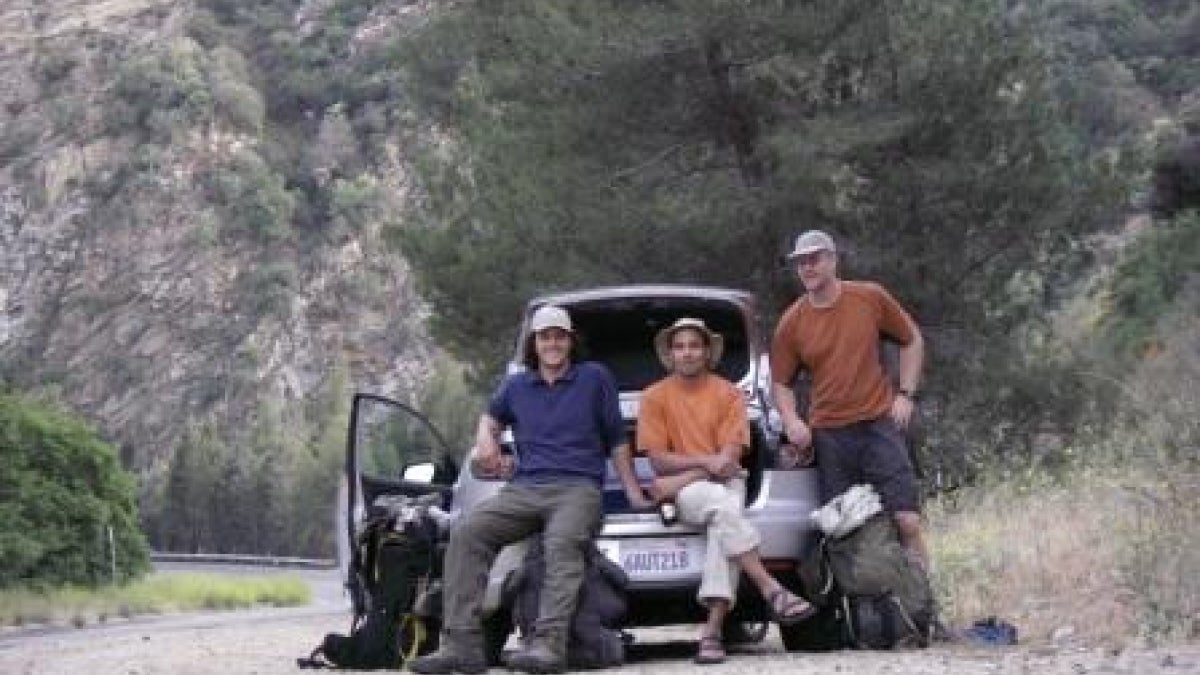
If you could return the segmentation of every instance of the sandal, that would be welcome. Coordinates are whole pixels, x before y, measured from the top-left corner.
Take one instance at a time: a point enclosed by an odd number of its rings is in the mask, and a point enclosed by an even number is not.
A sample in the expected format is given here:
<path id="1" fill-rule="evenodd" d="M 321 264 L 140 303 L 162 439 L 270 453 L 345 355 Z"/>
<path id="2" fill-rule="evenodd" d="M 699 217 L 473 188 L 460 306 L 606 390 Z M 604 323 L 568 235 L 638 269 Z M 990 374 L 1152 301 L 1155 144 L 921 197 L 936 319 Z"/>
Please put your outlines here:
<path id="1" fill-rule="evenodd" d="M 719 664 L 725 662 L 726 654 L 722 641 L 719 636 L 706 635 L 699 638 L 697 653 L 694 659 L 695 663 L 704 665 L 715 664 Z"/>
<path id="2" fill-rule="evenodd" d="M 817 614 L 817 608 L 802 598 L 781 587 L 769 595 L 768 600 L 773 621 L 782 626 L 790 626 L 804 621 Z"/>

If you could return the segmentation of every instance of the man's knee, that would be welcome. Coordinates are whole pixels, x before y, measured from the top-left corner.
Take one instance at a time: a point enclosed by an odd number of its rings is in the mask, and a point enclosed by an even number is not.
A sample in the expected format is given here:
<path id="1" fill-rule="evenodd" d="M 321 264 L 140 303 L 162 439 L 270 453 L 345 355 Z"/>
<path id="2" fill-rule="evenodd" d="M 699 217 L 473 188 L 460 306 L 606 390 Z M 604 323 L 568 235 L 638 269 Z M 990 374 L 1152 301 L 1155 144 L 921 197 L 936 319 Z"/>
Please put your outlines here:
<path id="1" fill-rule="evenodd" d="M 589 531 L 567 532 L 560 531 L 552 532 L 546 531 L 543 535 L 543 546 L 548 560 L 567 558 L 582 557 L 587 545 L 593 539 Z"/>
<path id="2" fill-rule="evenodd" d="M 714 511 L 712 520 L 709 524 L 709 528 L 717 528 L 717 535 L 724 552 L 730 556 L 741 555 L 756 548 L 760 542 L 758 532 L 746 517 L 742 509 L 729 506 L 721 506 Z"/>
<path id="3" fill-rule="evenodd" d="M 900 511 L 893 514 L 893 519 L 901 537 L 905 541 L 920 536 L 921 532 L 921 518 L 919 513 L 912 511 Z"/>
<path id="4" fill-rule="evenodd" d="M 495 529 L 483 519 L 468 516 L 451 528 L 449 538 L 449 551 L 497 551 L 505 542 L 495 541 Z"/>

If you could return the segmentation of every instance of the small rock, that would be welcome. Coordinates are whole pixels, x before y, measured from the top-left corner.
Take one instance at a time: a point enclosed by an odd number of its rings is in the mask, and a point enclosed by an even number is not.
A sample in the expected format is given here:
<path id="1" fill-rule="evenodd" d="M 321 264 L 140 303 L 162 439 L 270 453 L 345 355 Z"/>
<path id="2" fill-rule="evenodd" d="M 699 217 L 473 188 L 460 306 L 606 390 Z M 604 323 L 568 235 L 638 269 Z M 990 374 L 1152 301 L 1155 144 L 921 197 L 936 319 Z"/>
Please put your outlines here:
<path id="1" fill-rule="evenodd" d="M 1054 630 L 1051 635 L 1051 641 L 1057 643 L 1062 643 L 1070 639 L 1075 633 L 1075 627 L 1067 625 L 1059 627 Z"/>

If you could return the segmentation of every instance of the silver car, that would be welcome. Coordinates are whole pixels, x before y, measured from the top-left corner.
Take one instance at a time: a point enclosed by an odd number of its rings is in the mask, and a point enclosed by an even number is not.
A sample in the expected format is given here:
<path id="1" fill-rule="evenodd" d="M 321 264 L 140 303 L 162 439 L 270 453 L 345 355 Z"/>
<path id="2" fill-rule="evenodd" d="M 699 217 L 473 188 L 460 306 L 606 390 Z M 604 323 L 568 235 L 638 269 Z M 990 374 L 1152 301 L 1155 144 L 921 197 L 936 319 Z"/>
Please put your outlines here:
<path id="1" fill-rule="evenodd" d="M 638 285 L 589 289 L 539 297 L 528 303 L 509 371 L 520 369 L 520 347 L 527 335 L 529 315 L 544 303 L 566 307 L 582 340 L 584 358 L 604 363 L 615 375 L 620 391 L 620 406 L 632 440 L 642 390 L 666 374 L 651 345 L 656 332 L 681 317 L 698 317 L 725 337 L 725 350 L 716 371 L 737 385 L 744 395 L 753 443 L 743 462 L 748 471 L 746 513 L 763 538 L 760 551 L 766 566 L 790 589 L 801 590 L 795 571 L 799 557 L 817 538 L 806 515 L 819 506 L 819 491 L 814 468 L 781 468 L 777 462 L 780 428 L 769 404 L 770 381 L 765 350 L 767 335 L 750 293 L 733 289 L 674 285 Z M 464 511 L 498 491 L 503 482 L 476 476 L 453 465 L 438 433 L 416 411 L 378 396 L 360 394 L 355 400 L 347 464 L 346 535 L 352 538 L 371 499 L 386 493 L 427 494 L 440 492 L 450 513 Z M 694 597 L 700 582 L 706 539 L 696 528 L 678 523 L 667 525 L 657 512 L 633 512 L 611 464 L 604 485 L 604 524 L 596 546 L 629 574 L 627 627 L 640 627 L 701 621 L 705 613 Z M 521 562 L 521 544 L 503 550 L 491 570 L 484 606 L 490 646 L 497 654 L 510 628 L 503 583 Z M 730 638 L 760 639 L 768 625 L 769 609 L 746 581 L 727 625 Z M 797 626 L 780 628 L 787 649 L 807 648 L 821 617 Z M 653 474 L 646 458 L 636 459 L 637 474 L 648 482 Z"/>

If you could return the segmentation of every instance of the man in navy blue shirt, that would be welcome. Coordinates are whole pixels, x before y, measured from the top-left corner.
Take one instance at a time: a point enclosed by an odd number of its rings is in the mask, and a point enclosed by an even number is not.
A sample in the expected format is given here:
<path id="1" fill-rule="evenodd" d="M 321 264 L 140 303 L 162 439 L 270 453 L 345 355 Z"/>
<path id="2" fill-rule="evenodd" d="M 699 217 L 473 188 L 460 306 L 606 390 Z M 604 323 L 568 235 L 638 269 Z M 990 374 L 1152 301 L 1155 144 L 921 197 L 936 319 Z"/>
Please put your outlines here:
<path id="1" fill-rule="evenodd" d="M 559 307 L 543 306 L 534 313 L 524 351 L 525 370 L 508 376 L 493 396 L 479 423 L 470 459 L 476 471 L 489 475 L 505 475 L 512 470 L 511 458 L 502 454 L 498 440 L 504 427 L 512 428 L 517 462 L 511 481 L 495 496 L 479 504 L 452 530 L 445 560 L 442 637 L 438 651 L 410 662 L 413 672 L 437 675 L 448 673 L 480 674 L 487 669 L 480 620 L 486 575 L 500 547 L 542 532 L 546 572 L 532 641 L 508 660 L 509 667 L 529 673 L 556 673 L 565 671 L 568 626 L 576 605 L 585 569 L 585 549 L 599 531 L 602 517 L 601 488 L 607 454 L 627 444 L 615 380 L 603 365 L 575 360 L 576 340 L 569 314 Z"/>

